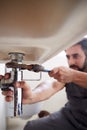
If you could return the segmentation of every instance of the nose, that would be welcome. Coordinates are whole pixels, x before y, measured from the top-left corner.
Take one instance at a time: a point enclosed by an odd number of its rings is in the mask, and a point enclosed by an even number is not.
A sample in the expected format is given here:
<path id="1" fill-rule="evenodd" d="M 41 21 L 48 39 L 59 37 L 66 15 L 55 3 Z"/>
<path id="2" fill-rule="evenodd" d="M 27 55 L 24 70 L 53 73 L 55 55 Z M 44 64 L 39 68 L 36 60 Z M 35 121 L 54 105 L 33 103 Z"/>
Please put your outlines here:
<path id="1" fill-rule="evenodd" d="M 75 64 L 75 59 L 72 57 L 71 56 L 68 60 L 69 65 L 71 65 Z"/>

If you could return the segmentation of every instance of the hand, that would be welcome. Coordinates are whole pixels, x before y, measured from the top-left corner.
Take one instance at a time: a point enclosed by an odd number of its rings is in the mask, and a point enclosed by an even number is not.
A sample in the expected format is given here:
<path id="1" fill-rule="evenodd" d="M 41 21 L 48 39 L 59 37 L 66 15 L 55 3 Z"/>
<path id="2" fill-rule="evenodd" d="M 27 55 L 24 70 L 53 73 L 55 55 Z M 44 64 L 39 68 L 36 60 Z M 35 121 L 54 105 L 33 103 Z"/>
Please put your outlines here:
<path id="1" fill-rule="evenodd" d="M 57 80 L 63 83 L 68 83 L 73 81 L 74 72 L 75 70 L 65 67 L 58 67 L 53 69 L 51 70 L 53 71 L 49 72 L 49 76 L 52 77 Z"/>
<path id="2" fill-rule="evenodd" d="M 2 95 L 7 96 L 5 98 L 7 102 L 8 100 L 8 102 L 12 100 L 12 97 L 13 93 L 9 88 L 9 91 L 2 91 Z M 3 77 L 3 75 L 0 75 L 0 80 L 5 79 L 5 80 L 10 78 L 10 73 L 6 73 Z"/>
<path id="3" fill-rule="evenodd" d="M 29 102 L 29 100 L 31 100 L 33 95 L 32 90 L 29 86 L 25 81 L 20 81 L 22 82 L 17 82 L 13 85 L 15 86 L 13 87 L 20 88 L 23 90 L 22 97 L 22 103 L 24 104 L 28 104 Z"/>
<path id="4" fill-rule="evenodd" d="M 20 82 L 15 82 L 13 85 L 14 87 L 23 89 L 23 93 L 22 98 L 23 96 L 22 102 L 23 104 L 27 104 L 30 97 L 31 99 L 32 95 L 32 91 L 28 84 L 26 82 L 22 81 Z M 5 99 L 8 103 L 9 102 L 13 100 L 13 94 L 14 94 L 12 90 L 7 90 L 9 91 L 2 91 L 2 95 L 6 96 L 5 97 Z M 0 81 L 3 77 L 5 79 L 9 79 L 10 78 L 10 74 L 5 74 L 4 76 L 0 75 Z"/>

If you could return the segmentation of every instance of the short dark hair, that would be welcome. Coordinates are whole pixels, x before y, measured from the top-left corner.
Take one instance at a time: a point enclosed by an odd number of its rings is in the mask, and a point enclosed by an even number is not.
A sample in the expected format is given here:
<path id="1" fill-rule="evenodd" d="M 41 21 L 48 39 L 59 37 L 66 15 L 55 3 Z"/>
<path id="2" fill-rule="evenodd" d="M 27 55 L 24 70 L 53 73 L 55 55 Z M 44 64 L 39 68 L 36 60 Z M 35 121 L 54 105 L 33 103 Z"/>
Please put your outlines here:
<path id="1" fill-rule="evenodd" d="M 87 57 L 87 38 L 85 38 L 83 39 L 77 43 L 76 44 L 76 45 L 80 45 L 84 52 Z"/>

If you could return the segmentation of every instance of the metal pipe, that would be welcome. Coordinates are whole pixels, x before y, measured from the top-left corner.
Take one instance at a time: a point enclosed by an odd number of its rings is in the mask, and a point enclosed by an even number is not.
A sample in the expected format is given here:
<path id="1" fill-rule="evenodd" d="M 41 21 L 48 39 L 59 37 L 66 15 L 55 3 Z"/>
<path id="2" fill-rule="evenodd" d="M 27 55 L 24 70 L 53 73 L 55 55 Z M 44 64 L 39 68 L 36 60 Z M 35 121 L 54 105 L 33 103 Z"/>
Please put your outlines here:
<path id="1" fill-rule="evenodd" d="M 22 112 L 22 89 L 20 88 L 15 88 L 13 85 L 13 83 L 17 81 L 21 81 L 23 76 L 23 74 L 20 68 L 12 68 L 11 73 L 10 71 L 11 76 L 10 79 L 2 79 L 0 83 L 1 83 L 1 89 L 4 91 L 6 91 L 10 89 L 14 92 L 13 99 L 13 101 L 11 103 L 11 108 L 10 106 L 8 107 L 12 110 L 9 110 L 13 113 L 11 113 L 11 117 L 16 117 L 21 116 Z M 17 63 L 18 64 L 22 64 L 22 62 L 24 54 L 22 53 L 10 52 L 12 53 L 9 53 L 10 58 L 11 62 Z"/>

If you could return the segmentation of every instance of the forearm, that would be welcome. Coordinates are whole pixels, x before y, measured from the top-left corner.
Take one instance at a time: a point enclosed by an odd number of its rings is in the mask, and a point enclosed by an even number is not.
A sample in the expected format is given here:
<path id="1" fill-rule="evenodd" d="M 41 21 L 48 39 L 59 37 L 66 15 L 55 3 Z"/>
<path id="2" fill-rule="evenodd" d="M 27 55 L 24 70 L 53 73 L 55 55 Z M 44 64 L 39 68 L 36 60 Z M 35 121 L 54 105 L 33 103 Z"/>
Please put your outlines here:
<path id="1" fill-rule="evenodd" d="M 73 78 L 72 77 L 72 82 L 73 82 L 81 86 L 82 87 L 87 88 L 87 73 L 78 71 L 74 71 Z"/>
<path id="2" fill-rule="evenodd" d="M 45 82 L 44 82 L 37 86 L 33 91 L 33 93 L 31 97 L 29 97 L 28 103 L 30 104 L 38 102 L 49 99 L 50 97 L 60 90 L 64 87 L 64 84 L 60 83 L 55 81 L 56 82 L 47 81 Z"/>

